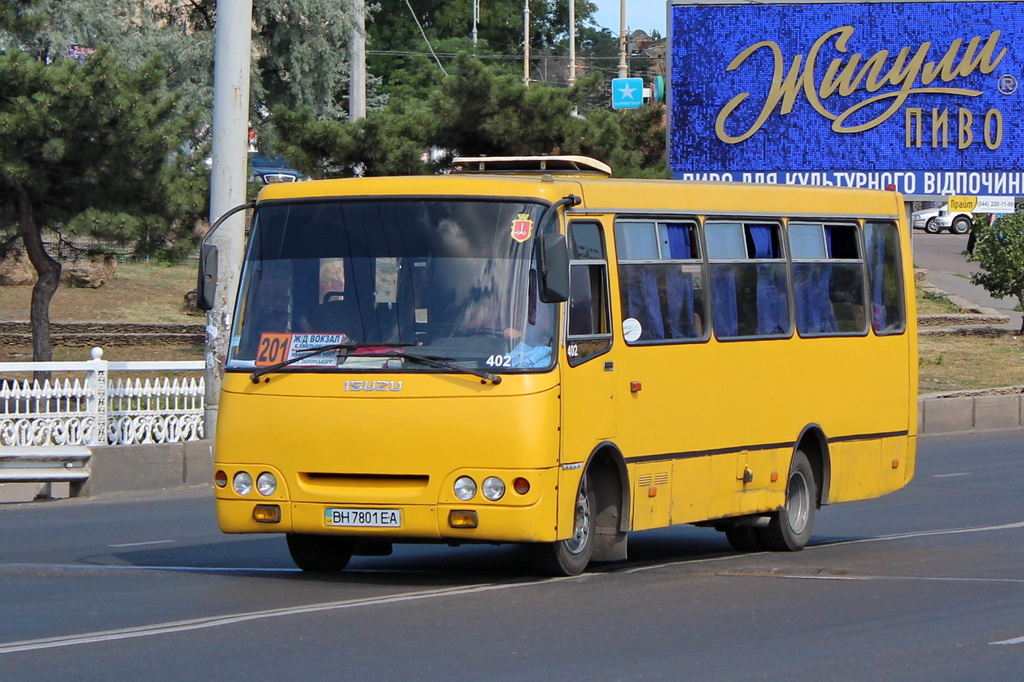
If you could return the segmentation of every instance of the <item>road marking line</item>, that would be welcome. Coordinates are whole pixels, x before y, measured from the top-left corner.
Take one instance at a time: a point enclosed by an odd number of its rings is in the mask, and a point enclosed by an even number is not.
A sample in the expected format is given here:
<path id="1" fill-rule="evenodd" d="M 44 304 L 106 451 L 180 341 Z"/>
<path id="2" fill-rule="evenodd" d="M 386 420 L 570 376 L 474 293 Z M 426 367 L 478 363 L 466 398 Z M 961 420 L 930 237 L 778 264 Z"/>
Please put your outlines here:
<path id="1" fill-rule="evenodd" d="M 933 478 L 947 478 L 967 476 L 972 475 L 967 472 L 962 472 L 960 473 L 956 473 L 942 474 L 932 475 Z"/>
<path id="2" fill-rule="evenodd" d="M 219 572 L 236 573 L 259 572 L 276 573 L 296 573 L 301 571 L 297 568 L 231 567 L 206 567 L 163 565 L 102 564 L 80 564 L 0 563 L 0 569 L 11 568 L 31 568 L 88 570 L 92 569 L 105 570 L 165 571 L 215 573 Z M 348 569 L 346 573 L 359 571 Z"/>
<path id="3" fill-rule="evenodd" d="M 317 603 L 307 605 L 192 619 L 72 635 L 11 642 L 0 644 L 0 655 L 4 654 L 112 641 L 210 628 L 264 619 L 370 606 L 388 605 L 403 602 L 497 591 L 590 577 L 596 574 L 585 574 L 575 577 L 538 580 L 512 583 L 493 583 L 470 587 L 445 588 L 378 597 Z"/>
<path id="4" fill-rule="evenodd" d="M 930 536 L 958 534 L 1019 529 L 1024 527 L 1024 521 L 1001 525 L 980 527 L 914 532 L 835 542 L 807 546 L 803 551 L 841 546 L 851 544 L 879 542 Z M 613 571 L 624 573 L 635 573 L 683 564 L 687 566 L 695 564 L 726 560 L 749 556 L 756 554 L 766 554 L 770 552 L 745 552 L 683 562 L 672 561 L 635 567 L 621 571 Z"/>
<path id="5" fill-rule="evenodd" d="M 510 583 L 493 583 L 470 587 L 446 588 L 379 597 L 331 602 L 178 621 L 74 635 L 0 643 L 0 654 L 13 653 L 189 631 L 228 625 L 255 620 L 361 607 L 393 604 L 403 602 L 496 591 L 592 577 L 601 573 L 586 573 L 579 576 Z M 991 526 L 906 533 L 810 546 L 805 549 L 931 536 L 1018 529 L 1024 528 L 1024 522 Z M 65 565 L 69 568 L 108 568 L 143 570 L 204 571 L 275 571 L 283 569 L 259 569 L 180 567 L 97 566 Z M 787 576 L 776 574 L 777 577 L 829 580 L 894 580 L 910 578 L 875 576 Z M 917 580 L 973 582 L 1024 582 L 1024 580 L 1002 579 L 979 579 L 911 578 Z M 675 561 L 626 569 L 620 573 L 632 573 L 678 565 L 682 562 Z M 686 565 L 727 560 L 751 555 L 746 553 L 713 557 L 685 562 Z M 16 566 L 31 567 L 40 564 L 0 564 L 0 568 Z M 1019 643 L 1015 640 L 1006 640 L 1006 644 Z"/>
<path id="6" fill-rule="evenodd" d="M 1001 583 L 1024 584 L 1024 579 L 1002 578 L 981 578 L 906 576 L 836 575 L 809 575 L 765 571 L 761 572 L 720 572 L 715 575 L 726 577 L 761 577 L 802 580 L 845 581 L 911 581 L 934 582 L 987 583 Z"/>
<path id="7" fill-rule="evenodd" d="M 1020 637 L 996 642 L 991 642 L 990 645 L 1007 645 L 1024 644 L 1024 636 Z"/>
<path id="8" fill-rule="evenodd" d="M 113 548 L 118 548 L 135 547 L 151 545 L 166 544 L 173 543 L 173 540 L 157 540 L 153 541 L 148 541 L 129 543 L 112 544 L 107 546 Z"/>
<path id="9" fill-rule="evenodd" d="M 809 546 L 806 549 L 852 544 L 898 540 L 932 536 L 949 535 L 1008 530 L 1012 530 L 1024 528 L 1024 522 L 1011 523 L 991 526 L 973 527 L 904 533 L 852 540 Z"/>

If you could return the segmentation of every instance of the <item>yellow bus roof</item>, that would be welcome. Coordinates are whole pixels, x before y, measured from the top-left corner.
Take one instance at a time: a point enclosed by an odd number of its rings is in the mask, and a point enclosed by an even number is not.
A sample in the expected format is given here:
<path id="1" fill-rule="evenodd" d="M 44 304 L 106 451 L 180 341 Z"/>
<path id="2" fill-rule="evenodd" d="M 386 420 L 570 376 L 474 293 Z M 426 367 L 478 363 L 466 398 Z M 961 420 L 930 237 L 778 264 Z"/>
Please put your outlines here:
<path id="1" fill-rule="evenodd" d="M 530 199 L 553 202 L 570 194 L 580 195 L 582 202 L 571 212 L 643 214 L 674 213 L 732 215 L 831 216 L 835 215 L 896 217 L 903 214 L 903 196 L 891 191 L 827 187 L 613 178 L 597 176 L 530 175 L 526 176 L 479 173 L 455 173 L 443 175 L 400 176 L 336 179 L 273 184 L 263 187 L 258 201 L 327 198 L 368 198 L 382 196 L 423 197 L 500 197 Z"/>

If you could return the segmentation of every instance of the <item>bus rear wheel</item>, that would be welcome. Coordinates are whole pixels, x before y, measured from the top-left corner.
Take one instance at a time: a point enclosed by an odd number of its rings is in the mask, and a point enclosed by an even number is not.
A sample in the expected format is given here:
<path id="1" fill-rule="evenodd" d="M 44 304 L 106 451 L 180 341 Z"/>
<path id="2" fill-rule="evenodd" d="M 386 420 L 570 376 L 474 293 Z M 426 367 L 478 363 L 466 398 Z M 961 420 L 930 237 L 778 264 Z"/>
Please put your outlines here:
<path id="1" fill-rule="evenodd" d="M 582 478 L 576 499 L 573 534 L 570 538 L 552 543 L 545 543 L 534 547 L 535 561 L 539 570 L 545 575 L 558 576 L 573 576 L 582 573 L 589 563 L 594 551 L 595 518 L 597 507 L 596 496 L 589 482 L 589 475 L 585 474 Z"/>
<path id="2" fill-rule="evenodd" d="M 349 538 L 333 536 L 298 534 L 287 534 L 286 538 L 290 555 L 297 567 L 306 572 L 339 572 L 345 568 L 349 562 L 353 553 L 354 541 Z"/>
<path id="3" fill-rule="evenodd" d="M 817 506 L 817 486 L 812 468 L 806 454 L 799 450 L 795 453 L 791 466 L 786 491 L 786 502 L 783 508 L 773 513 L 767 527 L 758 529 L 760 538 L 765 548 L 774 551 L 798 551 L 804 548 L 810 539 Z"/>

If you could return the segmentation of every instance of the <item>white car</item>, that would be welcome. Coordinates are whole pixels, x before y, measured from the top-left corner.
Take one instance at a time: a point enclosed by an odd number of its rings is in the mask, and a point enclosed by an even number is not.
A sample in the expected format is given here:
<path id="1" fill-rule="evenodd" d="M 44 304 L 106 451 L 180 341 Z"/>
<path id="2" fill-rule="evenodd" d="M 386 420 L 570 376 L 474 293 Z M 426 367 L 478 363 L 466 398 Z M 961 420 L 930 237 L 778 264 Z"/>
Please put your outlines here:
<path id="1" fill-rule="evenodd" d="M 922 229 L 928 233 L 933 234 L 946 230 L 956 234 L 965 234 L 970 231 L 973 220 L 973 212 L 963 212 L 951 213 L 946 210 L 948 205 L 942 202 L 912 213 L 912 225 L 914 229 Z"/>

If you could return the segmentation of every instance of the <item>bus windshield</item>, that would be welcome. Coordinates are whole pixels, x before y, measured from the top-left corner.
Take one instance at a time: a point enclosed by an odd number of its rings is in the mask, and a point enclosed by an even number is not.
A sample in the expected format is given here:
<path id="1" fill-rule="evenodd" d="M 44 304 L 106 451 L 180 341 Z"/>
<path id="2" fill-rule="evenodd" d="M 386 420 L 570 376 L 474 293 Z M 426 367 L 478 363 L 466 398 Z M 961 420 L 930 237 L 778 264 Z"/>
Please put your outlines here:
<path id="1" fill-rule="evenodd" d="M 539 302 L 533 243 L 545 205 L 518 201 L 412 199 L 328 200 L 265 203 L 258 208 L 253 224 L 235 315 L 226 369 L 237 370 L 266 367 L 309 354 L 281 368 L 284 372 L 390 370 L 436 372 L 438 367 L 388 354 L 389 348 L 490 371 L 546 370 L 554 365 L 555 305 Z M 350 351 L 309 352 L 322 347 L 346 344 L 357 347 Z"/>

